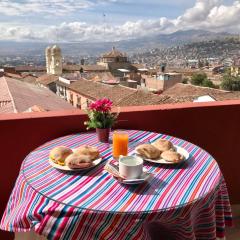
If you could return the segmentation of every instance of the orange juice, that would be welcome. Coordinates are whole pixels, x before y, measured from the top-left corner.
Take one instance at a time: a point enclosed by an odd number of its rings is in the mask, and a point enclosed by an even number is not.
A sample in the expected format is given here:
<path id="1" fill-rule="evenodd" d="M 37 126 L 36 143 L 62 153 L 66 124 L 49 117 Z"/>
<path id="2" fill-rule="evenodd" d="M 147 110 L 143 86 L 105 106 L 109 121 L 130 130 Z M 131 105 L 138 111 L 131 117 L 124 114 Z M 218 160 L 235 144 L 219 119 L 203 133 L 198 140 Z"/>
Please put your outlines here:
<path id="1" fill-rule="evenodd" d="M 125 132 L 119 132 L 115 131 L 113 134 L 113 156 L 114 158 L 118 158 L 120 155 L 127 156 L 128 152 L 128 134 Z"/>

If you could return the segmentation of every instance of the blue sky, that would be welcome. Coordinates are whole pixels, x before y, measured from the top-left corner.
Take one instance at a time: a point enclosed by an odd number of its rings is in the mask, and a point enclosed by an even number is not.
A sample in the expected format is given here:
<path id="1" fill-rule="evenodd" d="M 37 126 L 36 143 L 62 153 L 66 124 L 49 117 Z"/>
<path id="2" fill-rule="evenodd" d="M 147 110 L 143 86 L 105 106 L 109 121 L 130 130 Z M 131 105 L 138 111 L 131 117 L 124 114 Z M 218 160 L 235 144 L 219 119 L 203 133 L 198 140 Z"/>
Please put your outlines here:
<path id="1" fill-rule="evenodd" d="M 174 31 L 195 28 L 199 29 L 202 28 L 214 31 L 220 31 L 239 32 L 240 0 L 137 0 L 36 0 L 0 0 L 0 30 L 2 34 L 0 39 L 4 39 L 25 40 L 23 39 L 41 40 L 45 38 L 59 38 L 63 41 L 80 40 L 88 40 L 102 38 L 103 29 L 107 30 L 110 40 L 117 40 L 136 37 L 136 35 L 141 36 L 158 33 L 169 33 Z M 106 16 L 104 19 L 103 12 Z"/>
<path id="2" fill-rule="evenodd" d="M 160 17 L 174 18 L 180 15 L 188 8 L 194 5 L 195 1 L 191 0 L 181 0 L 175 1 L 167 0 L 140 0 L 132 1 L 134 0 L 106 1 L 78 1 L 81 2 L 89 3 L 88 7 L 83 8 L 79 7 L 76 11 L 67 11 L 63 14 L 57 14 L 58 5 L 58 1 L 41 1 L 50 8 L 55 9 L 56 14 L 47 14 L 43 9 L 36 14 L 35 12 L 21 10 L 18 5 L 22 5 L 22 9 L 31 1 L 25 0 L 18 0 L 12 1 L 0 0 L 1 3 L 5 2 L 8 7 L 8 9 L 1 11 L 5 14 L 0 15 L 0 21 L 9 22 L 23 22 L 25 25 L 28 21 L 31 24 L 48 24 L 50 20 L 55 24 L 59 24 L 62 22 L 85 21 L 91 23 L 98 23 L 99 21 L 103 21 L 103 13 L 105 13 L 106 17 L 105 21 L 116 24 L 120 24 L 129 21 L 135 21 L 141 19 L 156 19 Z M 65 7 L 69 3 L 71 6 L 71 1 L 61 1 L 59 2 L 65 3 Z M 40 0 L 34 2 L 41 2 Z M 17 9 L 19 10 L 17 14 Z"/>

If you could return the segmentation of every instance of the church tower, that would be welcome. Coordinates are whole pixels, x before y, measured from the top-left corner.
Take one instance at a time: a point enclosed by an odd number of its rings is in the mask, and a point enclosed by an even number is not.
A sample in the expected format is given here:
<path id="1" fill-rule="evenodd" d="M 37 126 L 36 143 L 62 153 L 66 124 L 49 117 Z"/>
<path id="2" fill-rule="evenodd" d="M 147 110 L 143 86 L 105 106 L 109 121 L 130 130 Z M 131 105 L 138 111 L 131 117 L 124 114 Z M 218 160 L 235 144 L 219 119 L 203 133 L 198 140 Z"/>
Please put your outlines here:
<path id="1" fill-rule="evenodd" d="M 56 45 L 54 45 L 51 49 L 51 59 L 50 72 L 51 74 L 60 75 L 62 74 L 62 58 L 61 49 Z"/>
<path id="2" fill-rule="evenodd" d="M 51 47 L 48 46 L 45 50 L 46 64 L 46 69 L 48 74 L 50 74 L 51 59 Z"/>

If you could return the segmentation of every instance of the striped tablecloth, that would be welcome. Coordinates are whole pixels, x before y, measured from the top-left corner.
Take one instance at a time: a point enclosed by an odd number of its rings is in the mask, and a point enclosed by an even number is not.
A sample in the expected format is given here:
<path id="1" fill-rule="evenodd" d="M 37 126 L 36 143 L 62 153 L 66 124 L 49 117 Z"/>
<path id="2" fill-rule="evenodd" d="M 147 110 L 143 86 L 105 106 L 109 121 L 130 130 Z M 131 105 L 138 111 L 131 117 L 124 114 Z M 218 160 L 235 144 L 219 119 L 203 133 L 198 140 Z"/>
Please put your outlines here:
<path id="1" fill-rule="evenodd" d="M 112 145 L 98 142 L 95 133 L 82 133 L 65 136 L 46 143 L 29 154 L 24 160 L 16 183 L 1 221 L 1 229 L 9 231 L 28 231 L 33 228 L 36 232 L 50 239 L 64 239 L 68 240 L 82 239 L 86 240 L 91 239 L 138 239 L 150 239 L 151 231 L 157 239 L 161 239 L 161 234 L 169 235 L 167 239 L 211 239 L 218 237 L 224 237 L 225 224 L 231 224 L 232 218 L 228 195 L 225 183 L 217 163 L 210 154 L 197 146 L 180 139 L 156 133 L 142 131 L 128 130 L 130 139 L 129 152 L 131 153 L 138 144 L 142 143 L 151 142 L 159 138 L 165 138 L 187 150 L 190 154 L 188 161 L 175 165 L 162 165 L 146 162 L 144 164 L 148 171 L 154 173 L 154 177 L 147 182 L 136 186 L 124 185 L 118 182 L 103 169 L 107 161 L 112 159 Z M 49 151 L 55 146 L 64 145 L 72 148 L 76 148 L 83 144 L 90 144 L 98 147 L 104 159 L 102 163 L 90 170 L 76 173 L 59 171 L 50 166 L 48 162 Z"/>

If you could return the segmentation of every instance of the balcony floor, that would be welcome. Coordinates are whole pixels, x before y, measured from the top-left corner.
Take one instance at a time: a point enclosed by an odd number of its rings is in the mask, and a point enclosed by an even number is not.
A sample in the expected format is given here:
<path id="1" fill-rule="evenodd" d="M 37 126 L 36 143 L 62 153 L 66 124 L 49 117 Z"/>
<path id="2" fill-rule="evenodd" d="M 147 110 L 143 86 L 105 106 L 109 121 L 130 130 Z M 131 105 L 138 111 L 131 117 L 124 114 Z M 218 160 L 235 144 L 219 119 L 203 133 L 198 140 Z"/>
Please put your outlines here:
<path id="1" fill-rule="evenodd" d="M 234 227 L 232 228 L 227 228 L 226 235 L 226 240 L 239 240 L 240 238 L 240 217 L 238 217 L 234 219 Z"/>

